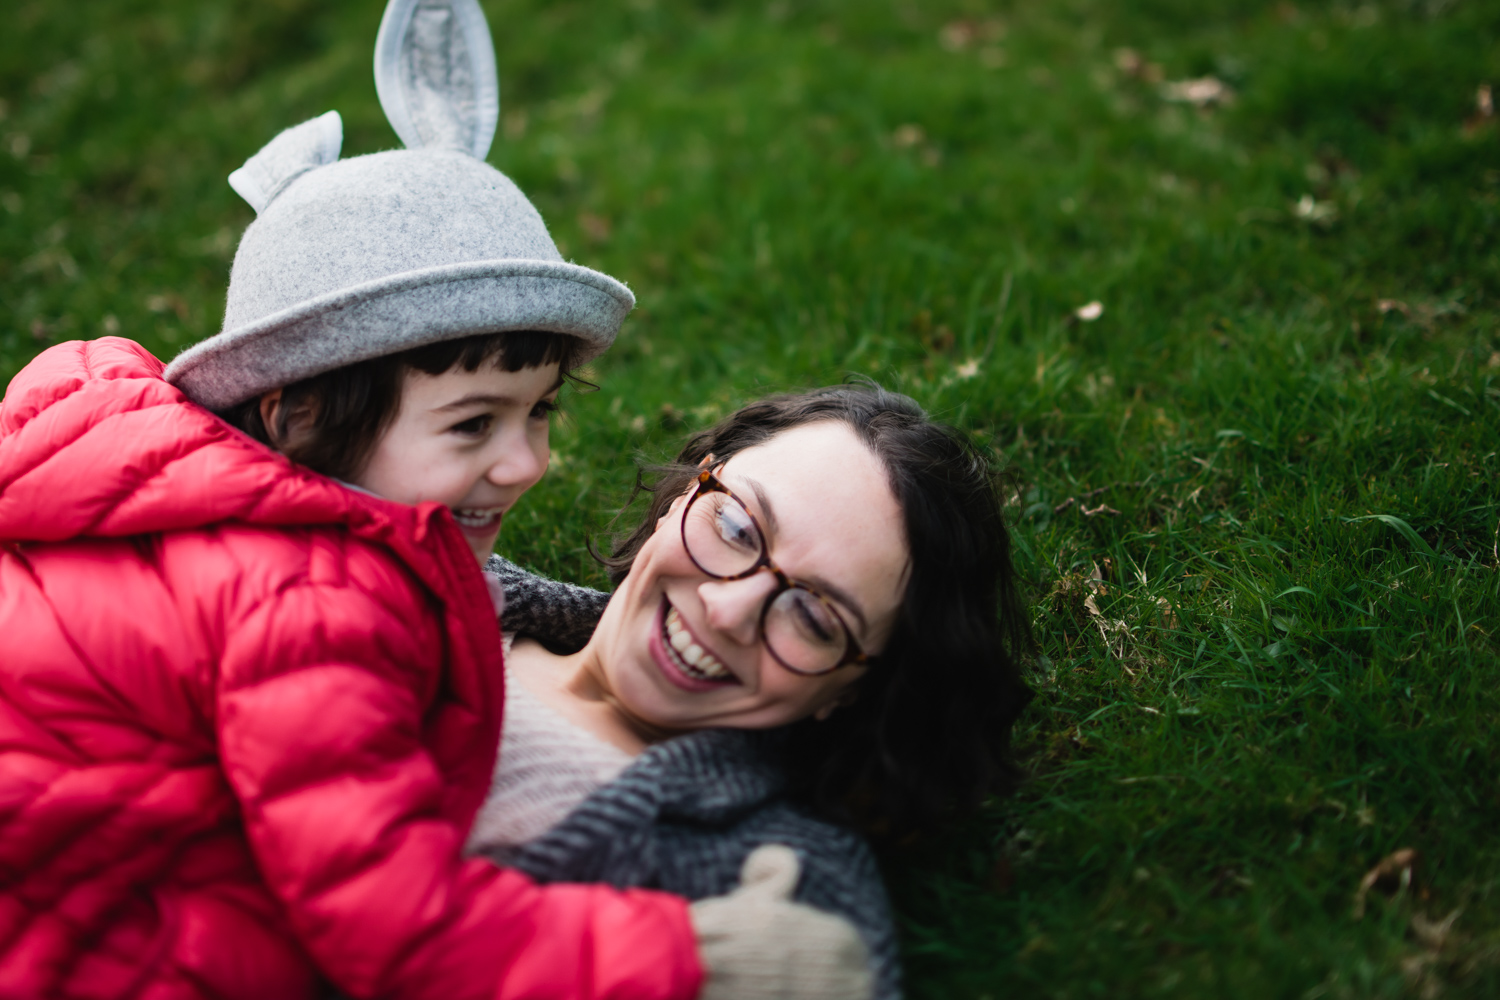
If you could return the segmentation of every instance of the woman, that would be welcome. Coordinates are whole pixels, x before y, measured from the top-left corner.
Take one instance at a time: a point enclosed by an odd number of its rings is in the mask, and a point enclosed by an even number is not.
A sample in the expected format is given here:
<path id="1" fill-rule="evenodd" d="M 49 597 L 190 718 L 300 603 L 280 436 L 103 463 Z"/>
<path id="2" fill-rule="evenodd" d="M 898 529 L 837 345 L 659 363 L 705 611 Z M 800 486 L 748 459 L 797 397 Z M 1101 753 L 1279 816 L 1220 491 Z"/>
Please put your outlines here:
<path id="1" fill-rule="evenodd" d="M 546 881 L 588 880 L 662 888 L 694 899 L 720 894 L 735 883 L 741 860 L 760 843 L 789 844 L 804 863 L 797 899 L 852 919 L 869 945 L 880 997 L 899 995 L 896 943 L 872 853 L 847 824 L 889 834 L 924 827 L 1015 779 L 1007 754 L 1010 727 L 1030 695 L 1018 676 L 1016 656 L 1027 641 L 992 469 L 959 432 L 932 423 L 909 398 L 860 384 L 769 399 L 750 405 L 693 438 L 656 485 L 647 516 L 608 560 L 619 588 L 611 596 L 532 581 L 498 558 L 489 564 L 507 586 L 506 632 L 529 632 L 565 648 L 603 611 L 586 645 L 572 653 L 554 653 L 533 639 L 518 639 L 506 659 L 510 689 L 496 778 L 468 846 Z"/>

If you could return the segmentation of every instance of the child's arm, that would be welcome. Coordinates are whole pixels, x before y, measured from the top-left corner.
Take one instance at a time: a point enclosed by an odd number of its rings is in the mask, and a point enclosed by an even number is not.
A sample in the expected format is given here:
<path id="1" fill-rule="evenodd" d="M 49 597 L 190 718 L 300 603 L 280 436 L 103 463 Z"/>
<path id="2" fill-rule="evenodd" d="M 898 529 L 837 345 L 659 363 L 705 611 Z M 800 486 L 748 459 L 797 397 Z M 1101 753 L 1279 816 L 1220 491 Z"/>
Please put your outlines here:
<path id="1" fill-rule="evenodd" d="M 554 580 L 532 573 L 497 555 L 493 555 L 484 566 L 485 572 L 499 579 L 505 593 L 505 606 L 501 618 L 501 629 L 508 635 L 527 636 L 537 639 L 555 652 L 570 653 L 582 648 L 588 641 L 610 597 L 608 593 Z"/>
<path id="2" fill-rule="evenodd" d="M 703 975 L 686 901 L 661 893 L 585 885 L 538 886 L 521 873 L 462 857 L 464 831 L 453 791 L 428 742 L 433 731 L 463 732 L 467 708 L 456 694 L 435 702 L 445 644 L 423 595 L 411 581 L 351 561 L 343 585 L 307 583 L 262 600 L 228 630 L 220 667 L 217 723 L 221 761 L 242 807 L 249 842 L 269 887 L 282 902 L 297 936 L 329 978 L 353 996 L 424 998 L 627 998 L 686 1000 L 697 995 Z"/>

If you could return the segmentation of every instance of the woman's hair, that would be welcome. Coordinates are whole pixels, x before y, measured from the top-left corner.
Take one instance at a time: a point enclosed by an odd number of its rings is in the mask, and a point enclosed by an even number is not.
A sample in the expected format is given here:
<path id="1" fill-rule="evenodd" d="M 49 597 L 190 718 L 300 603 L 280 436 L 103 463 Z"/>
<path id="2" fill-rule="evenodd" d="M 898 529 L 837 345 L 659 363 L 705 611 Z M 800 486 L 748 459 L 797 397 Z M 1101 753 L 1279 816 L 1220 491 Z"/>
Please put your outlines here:
<path id="1" fill-rule="evenodd" d="M 654 484 L 640 486 L 654 495 L 643 520 L 604 561 L 618 584 L 674 499 L 689 489 L 706 455 L 721 462 L 792 427 L 828 420 L 845 422 L 884 464 L 893 494 L 902 509 L 911 570 L 894 629 L 884 649 L 854 687 L 855 698 L 823 721 L 806 719 L 792 725 L 787 759 L 796 795 L 820 811 L 888 836 L 929 827 L 952 811 L 974 806 L 988 794 L 1010 792 L 1020 778 L 1009 749 L 1012 725 L 1033 694 L 1021 680 L 1018 659 L 1030 649 L 1030 633 L 1012 570 L 998 477 L 992 465 L 959 430 L 932 422 L 913 400 L 867 382 L 769 398 L 748 405 L 689 440 L 673 465 L 662 467 Z"/>
<path id="2" fill-rule="evenodd" d="M 400 407 L 403 376 L 410 370 L 435 376 L 460 367 L 471 373 L 487 362 L 509 372 L 555 363 L 568 376 L 581 347 L 576 337 L 543 331 L 507 331 L 453 339 L 367 360 L 313 376 L 284 387 L 274 429 L 264 426 L 259 395 L 218 413 L 220 417 L 260 442 L 282 452 L 295 461 L 334 479 L 350 480 L 358 475 Z M 277 444 L 289 441 L 289 420 L 305 412 L 312 422 L 294 444 Z"/>

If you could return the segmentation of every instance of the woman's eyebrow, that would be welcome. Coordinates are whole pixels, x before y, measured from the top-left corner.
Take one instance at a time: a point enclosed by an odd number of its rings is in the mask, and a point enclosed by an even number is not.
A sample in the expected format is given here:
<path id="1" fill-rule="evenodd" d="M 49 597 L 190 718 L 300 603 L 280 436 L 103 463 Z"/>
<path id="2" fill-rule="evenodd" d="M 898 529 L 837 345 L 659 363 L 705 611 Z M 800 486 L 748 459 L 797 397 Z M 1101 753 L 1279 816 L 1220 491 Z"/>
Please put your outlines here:
<path id="1" fill-rule="evenodd" d="M 826 579 L 816 576 L 797 578 L 802 582 L 808 583 L 821 593 L 845 605 L 859 621 L 861 632 L 868 632 L 868 623 L 861 606 L 848 591 Z M 768 494 L 760 483 L 755 479 L 742 476 L 742 481 L 746 483 L 754 494 L 766 522 L 767 530 L 772 538 L 776 535 L 778 522 Z"/>
<path id="2" fill-rule="evenodd" d="M 756 480 L 749 477 L 742 477 L 744 482 L 748 484 L 754 495 L 765 519 L 769 534 L 774 537 L 778 532 L 778 523 L 773 507 L 767 494 L 762 485 Z"/>

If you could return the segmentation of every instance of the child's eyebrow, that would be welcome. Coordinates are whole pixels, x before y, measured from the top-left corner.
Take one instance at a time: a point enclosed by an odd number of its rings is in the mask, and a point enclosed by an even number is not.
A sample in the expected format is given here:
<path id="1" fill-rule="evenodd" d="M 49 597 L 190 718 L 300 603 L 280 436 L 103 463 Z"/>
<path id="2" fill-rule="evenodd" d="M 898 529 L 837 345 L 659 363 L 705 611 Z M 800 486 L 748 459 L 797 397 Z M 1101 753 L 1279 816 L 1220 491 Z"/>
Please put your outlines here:
<path id="1" fill-rule="evenodd" d="M 475 405 L 496 405 L 503 406 L 518 405 L 518 401 L 514 397 L 480 393 L 472 393 L 432 409 L 434 412 L 443 412 L 462 409 Z"/>
<path id="2" fill-rule="evenodd" d="M 514 397 L 501 395 L 478 393 L 472 393 L 432 409 L 432 412 L 438 413 L 464 409 L 474 405 L 497 406 L 510 406 L 521 405 L 521 401 Z M 544 397 L 560 389 L 564 383 L 564 379 L 560 376 L 555 383 L 543 394 Z"/>

